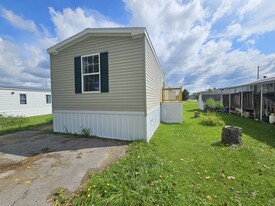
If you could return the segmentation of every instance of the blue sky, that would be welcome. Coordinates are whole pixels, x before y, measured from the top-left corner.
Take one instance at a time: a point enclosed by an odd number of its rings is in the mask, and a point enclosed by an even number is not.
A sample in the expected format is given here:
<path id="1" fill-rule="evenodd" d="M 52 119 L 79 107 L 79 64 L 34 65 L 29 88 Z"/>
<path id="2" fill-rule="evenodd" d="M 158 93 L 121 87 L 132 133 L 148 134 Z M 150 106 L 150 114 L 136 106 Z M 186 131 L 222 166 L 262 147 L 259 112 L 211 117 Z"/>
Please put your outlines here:
<path id="1" fill-rule="evenodd" d="M 46 79 L 50 82 L 49 56 L 46 52 L 47 48 L 81 31 L 87 27 L 110 27 L 143 26 L 147 28 L 168 82 L 173 88 L 181 85 L 191 91 L 198 91 L 216 87 L 224 87 L 255 80 L 257 66 L 260 65 L 260 75 L 275 76 L 275 70 L 275 4 L 267 0 L 195 0 L 191 1 L 185 0 L 126 0 L 122 1 L 116 0 L 27 0 L 15 1 L 1 0 L 0 8 L 0 84 L 37 86 L 44 87 Z"/>

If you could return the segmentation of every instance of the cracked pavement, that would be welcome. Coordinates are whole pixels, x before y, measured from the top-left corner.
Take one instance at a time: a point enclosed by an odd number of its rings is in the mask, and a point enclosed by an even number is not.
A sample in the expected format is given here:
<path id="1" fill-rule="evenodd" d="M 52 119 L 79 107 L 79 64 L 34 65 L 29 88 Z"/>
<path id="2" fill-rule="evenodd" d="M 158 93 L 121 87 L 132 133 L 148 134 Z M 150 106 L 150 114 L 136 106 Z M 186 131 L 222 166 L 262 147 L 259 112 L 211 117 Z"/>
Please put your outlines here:
<path id="1" fill-rule="evenodd" d="M 80 189 L 83 184 L 88 180 L 90 174 L 97 172 L 105 168 L 118 159 L 125 155 L 129 142 L 105 139 L 101 138 L 85 138 L 67 135 L 46 134 L 41 131 L 26 131 L 0 136 L 0 196 L 1 206 L 11 206 L 53 205 L 53 195 L 56 190 L 63 187 L 67 192 L 72 193 Z"/>

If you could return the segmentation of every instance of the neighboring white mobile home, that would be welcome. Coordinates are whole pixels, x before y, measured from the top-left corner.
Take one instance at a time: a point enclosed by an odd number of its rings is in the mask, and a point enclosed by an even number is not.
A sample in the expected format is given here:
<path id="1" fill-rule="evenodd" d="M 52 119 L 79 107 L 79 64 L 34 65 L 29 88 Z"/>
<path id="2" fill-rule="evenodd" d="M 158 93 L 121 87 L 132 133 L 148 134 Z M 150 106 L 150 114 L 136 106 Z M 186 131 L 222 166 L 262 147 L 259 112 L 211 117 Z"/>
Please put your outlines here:
<path id="1" fill-rule="evenodd" d="M 51 95 L 51 91 L 48 89 L 44 89 L 25 87 L 0 87 L 0 115 L 9 116 L 34 116 L 47 114 L 51 114 L 52 112 Z"/>
<path id="2" fill-rule="evenodd" d="M 64 41 L 48 49 L 50 55 L 51 69 L 51 81 L 53 101 L 53 119 L 55 132 L 65 132 L 80 133 L 84 129 L 90 129 L 92 134 L 102 137 L 126 140 L 133 140 L 140 139 L 149 140 L 157 128 L 160 122 L 160 113 L 161 93 L 162 87 L 165 87 L 165 81 L 164 76 L 153 47 L 145 28 L 103 28 L 99 29 L 87 29 Z"/>

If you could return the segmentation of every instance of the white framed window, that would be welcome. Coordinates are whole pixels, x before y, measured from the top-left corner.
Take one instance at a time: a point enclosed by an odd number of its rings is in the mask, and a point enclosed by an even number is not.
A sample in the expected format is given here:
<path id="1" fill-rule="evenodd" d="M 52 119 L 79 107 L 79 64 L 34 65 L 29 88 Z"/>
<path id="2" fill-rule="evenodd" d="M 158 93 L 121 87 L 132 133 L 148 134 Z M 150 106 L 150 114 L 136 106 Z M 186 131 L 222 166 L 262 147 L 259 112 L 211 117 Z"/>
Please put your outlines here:
<path id="1" fill-rule="evenodd" d="M 46 95 L 46 104 L 51 104 L 52 103 L 51 96 L 52 95 Z"/>
<path id="2" fill-rule="evenodd" d="M 89 55 L 83 56 L 81 58 L 82 78 L 82 92 L 100 92 L 100 55 L 98 54 L 91 54 L 93 55 Z"/>
<path id="3" fill-rule="evenodd" d="M 19 94 L 20 100 L 20 105 L 26 105 L 27 103 L 27 95 L 25 94 Z"/>

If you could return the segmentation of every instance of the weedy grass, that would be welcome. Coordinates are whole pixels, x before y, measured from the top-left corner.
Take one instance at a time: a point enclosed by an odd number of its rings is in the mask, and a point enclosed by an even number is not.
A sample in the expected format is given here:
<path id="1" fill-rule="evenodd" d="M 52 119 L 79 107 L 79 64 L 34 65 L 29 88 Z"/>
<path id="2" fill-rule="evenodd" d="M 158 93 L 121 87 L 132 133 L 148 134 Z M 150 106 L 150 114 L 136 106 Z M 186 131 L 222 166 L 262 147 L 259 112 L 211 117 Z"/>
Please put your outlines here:
<path id="1" fill-rule="evenodd" d="M 153 145 L 142 142 L 134 142 L 130 147 L 125 158 L 120 160 L 105 171 L 97 175 L 92 176 L 85 190 L 72 199 L 72 204 L 75 205 L 122 205 L 173 205 L 174 201 L 176 198 L 174 177 L 175 172 L 171 166 L 170 168 L 168 162 L 166 166 L 162 161 L 161 158 L 156 155 Z"/>
<path id="2" fill-rule="evenodd" d="M 54 120 L 52 120 L 52 116 L 51 114 L 49 115 L 45 115 L 30 117 L 13 117 L 7 116 L 9 117 L 0 116 L 0 135 L 6 134 L 7 133 L 11 133 L 28 129 L 30 129 L 34 126 L 40 125 L 43 124 L 50 123 Z"/>
<path id="3" fill-rule="evenodd" d="M 69 202 L 75 205 L 256 205 L 275 205 L 275 127 L 267 124 L 244 118 L 227 114 L 218 114 L 225 124 L 238 126 L 243 128 L 243 146 L 225 146 L 220 143 L 222 126 L 208 127 L 200 124 L 201 118 L 193 118 L 194 112 L 197 108 L 197 102 L 184 102 L 184 124 L 161 124 L 149 143 L 141 142 L 133 142 L 124 158 L 115 163 L 106 170 L 92 176 L 86 188 L 81 192 L 71 197 Z"/>

